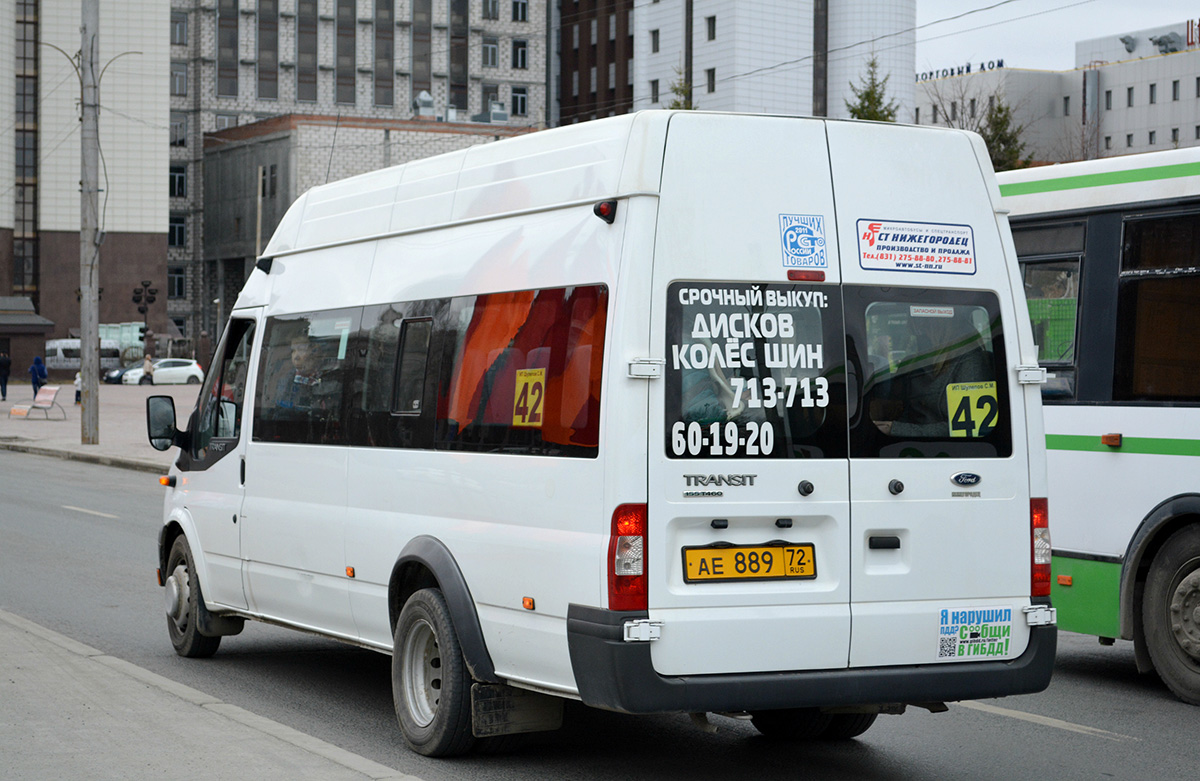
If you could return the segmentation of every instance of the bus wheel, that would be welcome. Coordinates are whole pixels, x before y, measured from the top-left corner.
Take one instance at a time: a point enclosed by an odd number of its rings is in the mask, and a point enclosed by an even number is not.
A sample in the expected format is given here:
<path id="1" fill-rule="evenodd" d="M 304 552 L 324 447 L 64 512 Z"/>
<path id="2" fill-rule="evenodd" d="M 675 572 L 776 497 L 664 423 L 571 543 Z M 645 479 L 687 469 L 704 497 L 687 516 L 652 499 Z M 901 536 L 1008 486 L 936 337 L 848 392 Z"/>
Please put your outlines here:
<path id="1" fill-rule="evenodd" d="M 1155 556 L 1146 582 L 1143 603 L 1144 630 L 1148 649 L 1155 668 L 1163 682 L 1183 701 L 1200 706 L 1200 525 L 1192 525 L 1174 533 Z"/>
<path id="2" fill-rule="evenodd" d="M 218 636 L 211 637 L 200 634 L 198 617 L 203 601 L 199 580 L 194 567 L 190 548 L 185 537 L 181 535 L 175 539 L 169 554 L 165 587 L 169 637 L 178 655 L 191 658 L 211 657 L 217 650 L 222 639 Z"/>
<path id="3" fill-rule="evenodd" d="M 855 713 L 848 714 L 841 713 L 830 715 L 830 723 L 820 734 L 820 739 L 830 741 L 840 741 L 853 739 L 865 733 L 876 721 L 878 714 L 872 713 L 861 714 Z"/>
<path id="4" fill-rule="evenodd" d="M 832 716 L 814 708 L 799 708 L 763 711 L 756 711 L 751 714 L 753 726 L 764 736 L 776 740 L 801 741 L 814 739 L 822 735 L 831 726 Z"/>
<path id="5" fill-rule="evenodd" d="M 411 749 L 426 756 L 452 756 L 470 751 L 475 741 L 471 730 L 470 680 L 444 598 L 437 588 L 417 590 L 405 603 L 395 628 L 392 667 L 392 685 L 395 710 L 404 739 Z"/>

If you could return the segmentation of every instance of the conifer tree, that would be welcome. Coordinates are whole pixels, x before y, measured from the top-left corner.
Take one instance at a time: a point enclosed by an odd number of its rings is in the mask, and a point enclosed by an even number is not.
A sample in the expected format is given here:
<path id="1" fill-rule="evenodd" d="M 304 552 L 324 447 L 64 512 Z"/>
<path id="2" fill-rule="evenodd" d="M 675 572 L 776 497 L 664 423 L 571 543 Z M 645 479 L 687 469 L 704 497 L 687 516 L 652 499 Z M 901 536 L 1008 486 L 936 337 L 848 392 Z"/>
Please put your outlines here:
<path id="1" fill-rule="evenodd" d="M 891 122 L 895 121 L 898 105 L 894 100 L 887 100 L 886 89 L 890 76 L 879 78 L 877 57 L 873 54 L 867 62 L 867 70 L 859 88 L 850 83 L 850 88 L 855 98 L 855 102 L 846 101 L 845 104 L 851 118 L 858 119 Z"/>

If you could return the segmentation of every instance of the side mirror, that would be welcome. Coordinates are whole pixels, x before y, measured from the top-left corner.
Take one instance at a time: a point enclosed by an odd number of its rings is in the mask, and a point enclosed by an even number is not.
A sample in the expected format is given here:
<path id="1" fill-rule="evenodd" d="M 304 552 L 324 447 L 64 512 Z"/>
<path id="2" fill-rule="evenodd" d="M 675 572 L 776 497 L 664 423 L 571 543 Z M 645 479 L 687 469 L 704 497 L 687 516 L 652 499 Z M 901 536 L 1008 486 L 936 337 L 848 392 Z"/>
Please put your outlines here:
<path id="1" fill-rule="evenodd" d="M 147 400 L 147 427 L 148 435 L 151 446 L 160 451 L 166 451 L 175 444 L 179 433 L 176 427 L 176 415 L 173 398 L 169 396 L 149 396 Z"/>

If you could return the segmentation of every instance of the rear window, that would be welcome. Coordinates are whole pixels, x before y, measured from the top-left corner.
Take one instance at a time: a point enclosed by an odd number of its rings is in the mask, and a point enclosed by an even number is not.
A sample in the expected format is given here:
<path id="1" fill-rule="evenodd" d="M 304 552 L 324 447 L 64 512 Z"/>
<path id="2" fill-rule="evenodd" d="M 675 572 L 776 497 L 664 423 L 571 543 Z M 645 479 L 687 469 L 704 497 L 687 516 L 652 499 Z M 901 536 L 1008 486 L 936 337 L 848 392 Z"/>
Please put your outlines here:
<path id="1" fill-rule="evenodd" d="M 836 287 L 823 285 L 675 282 L 667 292 L 665 447 L 668 457 L 684 459 L 739 458 L 844 458 L 846 454 L 845 377 L 840 303 Z"/>
<path id="2" fill-rule="evenodd" d="M 1005 457 L 1011 454 L 1011 427 L 1000 316 L 996 295 L 985 292 L 846 286 L 846 325 L 854 377 L 855 403 L 851 405 L 851 456 L 856 458 L 941 457 Z"/>

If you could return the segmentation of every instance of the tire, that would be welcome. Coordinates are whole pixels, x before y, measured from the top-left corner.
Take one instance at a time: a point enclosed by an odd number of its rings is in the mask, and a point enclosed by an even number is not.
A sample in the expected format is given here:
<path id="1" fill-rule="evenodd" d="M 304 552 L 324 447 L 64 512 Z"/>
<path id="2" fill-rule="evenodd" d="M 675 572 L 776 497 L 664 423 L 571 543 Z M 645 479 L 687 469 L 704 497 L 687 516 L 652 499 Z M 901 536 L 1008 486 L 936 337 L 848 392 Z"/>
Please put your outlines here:
<path id="1" fill-rule="evenodd" d="M 858 737 L 868 730 L 876 720 L 879 715 L 874 713 L 864 714 L 848 714 L 840 713 L 830 715 L 830 723 L 820 734 L 819 739 L 829 741 L 844 741 Z"/>
<path id="2" fill-rule="evenodd" d="M 150 377 L 144 376 L 139 379 L 139 385 L 152 385 L 154 380 Z"/>
<path id="3" fill-rule="evenodd" d="M 471 750 L 475 742 L 471 726 L 470 679 L 444 597 L 439 589 L 427 588 L 415 592 L 405 603 L 396 625 L 392 663 L 392 685 L 395 710 L 404 739 L 412 750 L 425 756 L 440 757 L 459 755 Z"/>
<path id="4" fill-rule="evenodd" d="M 1200 526 L 1193 525 L 1173 533 L 1154 558 L 1145 585 L 1143 600 L 1143 622 L 1147 649 L 1159 677 L 1178 698 L 1190 704 L 1200 705 Z"/>
<path id="5" fill-rule="evenodd" d="M 811 740 L 821 736 L 829 727 L 833 717 L 814 708 L 781 709 L 779 710 L 759 711 L 751 713 L 753 726 L 764 736 L 773 740 L 790 741 L 802 741 Z"/>
<path id="6" fill-rule="evenodd" d="M 192 385 L 200 384 L 200 379 L 193 375 L 188 377 L 185 384 Z"/>
<path id="7" fill-rule="evenodd" d="M 219 636 L 211 637 L 199 634 L 199 613 L 203 605 L 203 596 L 188 543 L 184 536 L 180 535 L 174 542 L 169 554 L 166 574 L 167 619 L 169 636 L 177 654 L 190 658 L 204 658 L 212 656 L 218 649 L 221 640 Z"/>

